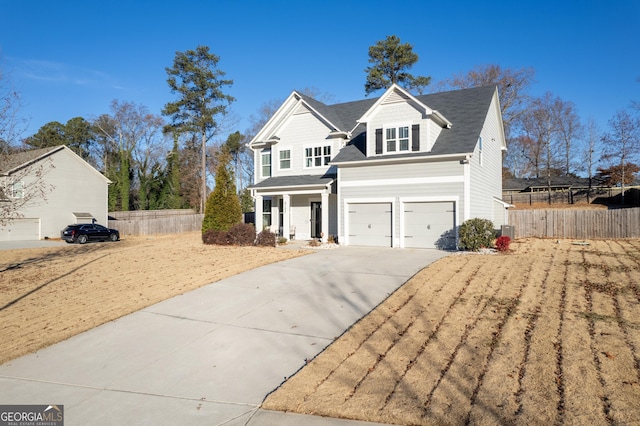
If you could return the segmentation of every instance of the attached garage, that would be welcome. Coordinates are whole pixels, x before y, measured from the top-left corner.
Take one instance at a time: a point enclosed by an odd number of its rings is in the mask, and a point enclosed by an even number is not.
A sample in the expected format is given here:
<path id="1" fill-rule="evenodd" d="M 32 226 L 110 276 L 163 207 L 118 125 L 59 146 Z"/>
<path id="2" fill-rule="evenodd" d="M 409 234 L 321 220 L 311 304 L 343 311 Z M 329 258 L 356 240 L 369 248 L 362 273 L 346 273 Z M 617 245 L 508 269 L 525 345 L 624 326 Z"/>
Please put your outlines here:
<path id="1" fill-rule="evenodd" d="M 24 218 L 22 219 L 17 219 L 13 220 L 6 226 L 0 229 L 0 241 L 10 241 L 33 240 L 40 240 L 40 218 Z"/>
<path id="2" fill-rule="evenodd" d="M 392 247 L 392 208 L 391 203 L 352 203 L 348 205 L 348 245 Z"/>
<path id="3" fill-rule="evenodd" d="M 455 234 L 455 202 L 408 202 L 403 204 L 404 226 L 404 247 L 409 248 L 430 248 L 451 249 L 455 248 L 456 241 Z"/>

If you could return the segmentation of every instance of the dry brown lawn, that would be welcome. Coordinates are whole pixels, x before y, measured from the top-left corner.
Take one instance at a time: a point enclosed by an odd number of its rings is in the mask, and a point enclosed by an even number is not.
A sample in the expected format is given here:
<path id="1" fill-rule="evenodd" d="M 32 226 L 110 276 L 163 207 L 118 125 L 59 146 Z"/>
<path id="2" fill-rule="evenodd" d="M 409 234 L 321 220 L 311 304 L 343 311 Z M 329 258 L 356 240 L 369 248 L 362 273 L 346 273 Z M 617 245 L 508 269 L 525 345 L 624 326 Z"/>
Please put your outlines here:
<path id="1" fill-rule="evenodd" d="M 569 241 L 527 239 L 514 242 L 510 253 L 493 255 L 455 255 L 444 258 L 423 270 L 349 330 L 266 399 L 262 407 L 269 409 L 406 425 L 499 425 L 539 425 L 570 424 L 583 425 L 640 424 L 640 240 L 591 241 L 588 246 Z"/>
<path id="2" fill-rule="evenodd" d="M 37 350 L 166 299 L 189 291 L 250 269 L 309 253 L 305 250 L 288 250 L 259 247 L 224 247 L 202 245 L 200 233 L 150 237 L 128 237 L 117 243 L 95 243 L 36 249 L 0 251 L 0 363 Z"/>

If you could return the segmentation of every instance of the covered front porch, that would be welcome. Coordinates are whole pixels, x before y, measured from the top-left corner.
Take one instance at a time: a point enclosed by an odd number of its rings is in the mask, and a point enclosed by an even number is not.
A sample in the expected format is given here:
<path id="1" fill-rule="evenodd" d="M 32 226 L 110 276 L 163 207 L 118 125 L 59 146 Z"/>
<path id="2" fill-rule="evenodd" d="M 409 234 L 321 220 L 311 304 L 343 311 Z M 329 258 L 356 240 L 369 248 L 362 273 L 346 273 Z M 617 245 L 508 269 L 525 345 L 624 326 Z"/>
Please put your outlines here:
<path id="1" fill-rule="evenodd" d="M 272 177 L 250 187 L 255 203 L 256 232 L 267 229 L 285 238 L 302 240 L 317 239 L 326 242 L 330 235 L 337 236 L 337 198 L 335 192 L 335 181 L 334 177 L 318 176 L 294 176 L 290 177 Z"/>

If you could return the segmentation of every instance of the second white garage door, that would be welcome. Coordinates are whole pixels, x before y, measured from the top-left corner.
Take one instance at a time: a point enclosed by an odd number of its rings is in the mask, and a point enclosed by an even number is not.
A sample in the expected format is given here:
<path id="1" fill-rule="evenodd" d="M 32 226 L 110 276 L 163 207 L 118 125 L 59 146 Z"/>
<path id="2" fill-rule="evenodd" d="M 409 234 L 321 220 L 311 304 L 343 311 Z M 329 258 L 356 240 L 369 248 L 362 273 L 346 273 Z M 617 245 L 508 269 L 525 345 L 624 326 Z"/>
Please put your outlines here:
<path id="1" fill-rule="evenodd" d="M 392 218 L 392 212 L 391 203 L 355 203 L 348 205 L 348 225 L 349 245 L 374 246 L 391 247 L 392 243 L 392 232 L 391 228 Z"/>
<path id="2" fill-rule="evenodd" d="M 455 204 L 452 202 L 413 202 L 404 204 L 404 247 L 411 248 L 430 248 L 451 249 L 455 248 Z"/>

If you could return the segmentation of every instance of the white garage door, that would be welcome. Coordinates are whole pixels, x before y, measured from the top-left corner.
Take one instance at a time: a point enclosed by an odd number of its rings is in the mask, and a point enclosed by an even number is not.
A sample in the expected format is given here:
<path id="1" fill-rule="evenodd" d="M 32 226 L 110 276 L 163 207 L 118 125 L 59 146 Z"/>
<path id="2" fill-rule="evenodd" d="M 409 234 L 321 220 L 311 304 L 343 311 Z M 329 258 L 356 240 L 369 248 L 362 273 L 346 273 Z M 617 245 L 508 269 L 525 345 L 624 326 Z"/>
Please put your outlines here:
<path id="1" fill-rule="evenodd" d="M 376 246 L 391 247 L 392 241 L 391 223 L 392 213 L 391 203 L 359 203 L 357 204 L 349 204 L 348 209 L 348 223 L 349 245 Z"/>
<path id="2" fill-rule="evenodd" d="M 432 248 L 451 249 L 455 248 L 455 206 L 453 202 L 413 202 L 404 204 L 404 247 L 411 248 Z"/>
<path id="3" fill-rule="evenodd" d="M 36 240 L 40 240 L 40 219 L 28 218 L 30 219 L 16 219 L 12 221 L 6 226 L 0 229 L 0 241 L 13 241 Z"/>

